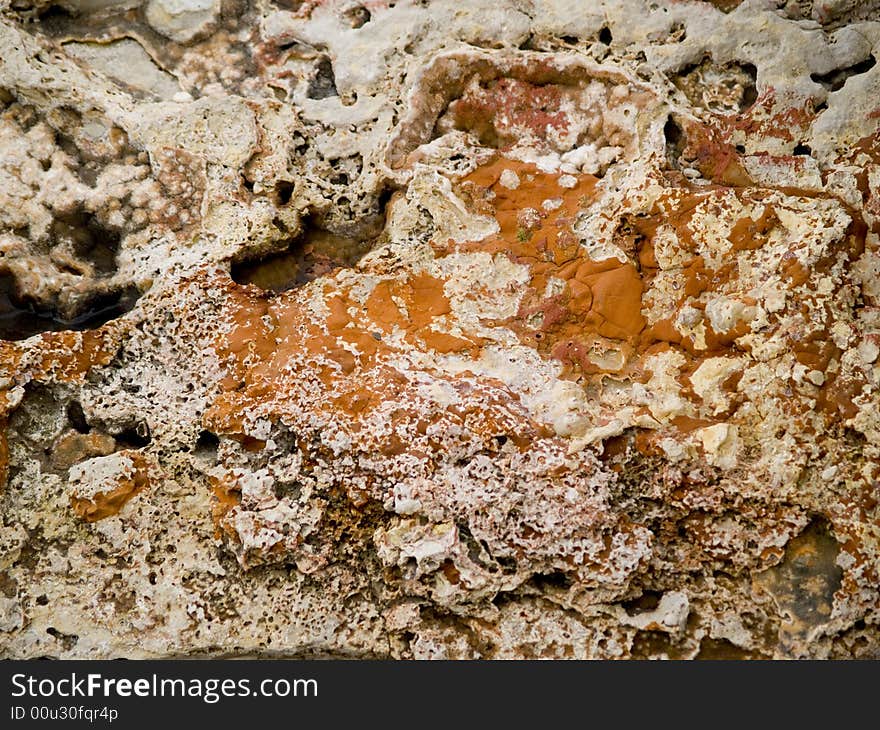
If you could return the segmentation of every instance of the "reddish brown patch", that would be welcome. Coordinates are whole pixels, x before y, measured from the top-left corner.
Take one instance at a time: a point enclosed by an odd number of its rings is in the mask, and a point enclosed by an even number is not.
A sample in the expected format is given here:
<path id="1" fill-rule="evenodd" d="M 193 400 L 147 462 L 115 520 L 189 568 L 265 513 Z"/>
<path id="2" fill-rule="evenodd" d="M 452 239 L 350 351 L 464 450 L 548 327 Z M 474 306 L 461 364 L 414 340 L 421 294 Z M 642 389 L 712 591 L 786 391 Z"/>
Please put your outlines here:
<path id="1" fill-rule="evenodd" d="M 240 486 L 231 474 L 227 473 L 220 478 L 211 475 L 209 481 L 211 491 L 216 500 L 212 508 L 212 518 L 215 528 L 215 536 L 218 540 L 225 532 L 229 537 L 236 538 L 235 531 L 224 523 L 224 519 L 229 512 L 241 503 L 241 490 Z"/>
<path id="2" fill-rule="evenodd" d="M 129 500 L 149 486 L 149 472 L 150 464 L 143 455 L 135 451 L 121 451 L 116 453 L 127 455 L 135 464 L 135 473 L 130 477 L 124 477 L 120 478 L 116 487 L 108 492 L 99 492 L 89 498 L 83 498 L 72 496 L 70 500 L 73 511 L 79 517 L 87 522 L 94 522 L 117 514 Z"/>
<path id="3" fill-rule="evenodd" d="M 515 144 L 525 136 L 530 136 L 543 141 L 553 130 L 564 133 L 570 126 L 566 115 L 560 108 L 564 96 L 573 97 L 577 91 L 577 87 L 567 87 L 554 84 L 538 85 L 514 78 L 500 78 L 485 82 L 475 89 L 469 89 L 449 106 L 449 114 L 456 129 L 471 131 L 486 146 L 501 148 Z"/>
<path id="4" fill-rule="evenodd" d="M 97 456 L 105 456 L 114 452 L 116 447 L 115 439 L 110 435 L 96 431 L 86 434 L 79 433 L 75 431 L 69 431 L 57 440 L 52 449 L 51 458 L 52 464 L 57 468 L 65 469 L 85 459 Z"/>
<path id="5" fill-rule="evenodd" d="M 779 224 L 779 219 L 771 206 L 765 206 L 763 211 L 757 219 L 746 217 L 738 220 L 728 236 L 734 251 L 753 250 L 760 248 L 767 242 L 769 234 L 775 226 Z"/>
<path id="6" fill-rule="evenodd" d="M 330 277 L 318 286 L 328 311 L 325 318 L 315 317 L 306 304 L 307 289 L 285 292 L 274 296 L 223 280 L 206 284 L 227 297 L 226 313 L 232 330 L 219 336 L 215 347 L 229 374 L 221 383 L 221 393 L 204 417 L 210 430 L 242 439 L 247 432 L 246 415 L 255 405 L 274 417 L 313 414 L 322 420 L 334 412 L 348 415 L 346 430 L 371 440 L 378 451 L 391 457 L 411 450 L 414 438 L 425 437 L 422 412 L 437 412 L 435 422 L 489 439 L 502 434 L 522 445 L 544 433 L 528 416 L 503 384 L 494 381 L 477 386 L 467 377 L 432 374 L 432 380 L 448 384 L 454 398 L 468 407 L 446 404 L 440 409 L 426 401 L 412 378 L 387 362 L 401 352 L 394 339 L 400 335 L 408 346 L 442 353 L 480 350 L 480 338 L 464 338 L 444 332 L 452 313 L 449 299 L 444 292 L 444 281 L 424 271 L 392 279 L 381 279 L 362 299 Z M 392 400 L 404 406 L 384 416 L 379 429 L 371 419 Z"/>
<path id="7" fill-rule="evenodd" d="M 686 125 L 687 141 L 682 153 L 682 158 L 692 161 L 703 177 L 717 184 L 740 187 L 753 185 L 753 181 L 743 166 L 733 143 L 727 140 L 730 138 L 715 126 L 689 121 Z"/>
<path id="8" fill-rule="evenodd" d="M 497 323 L 513 328 L 525 343 L 581 372 L 593 374 L 604 370 L 587 357 L 594 347 L 603 352 L 611 347 L 630 352 L 645 324 L 641 312 L 642 280 L 634 263 L 611 259 L 594 261 L 589 258 L 571 230 L 574 218 L 586 199 L 592 196 L 596 178 L 589 175 L 580 175 L 574 188 L 564 188 L 558 184 L 559 175 L 543 173 L 531 165 L 504 159 L 498 159 L 467 176 L 460 185 L 463 194 L 472 202 L 490 208 L 500 227 L 499 233 L 484 240 L 460 246 L 459 250 L 478 250 L 505 254 L 515 262 L 530 267 L 530 279 L 518 313 L 512 320 Z M 520 185 L 512 191 L 499 183 L 503 170 L 513 170 L 520 177 Z M 542 206 L 544 200 L 561 200 L 559 208 L 547 212 Z M 555 280 L 562 282 L 561 289 L 548 295 L 547 288 Z M 529 228 L 521 226 L 524 210 L 531 210 Z"/>

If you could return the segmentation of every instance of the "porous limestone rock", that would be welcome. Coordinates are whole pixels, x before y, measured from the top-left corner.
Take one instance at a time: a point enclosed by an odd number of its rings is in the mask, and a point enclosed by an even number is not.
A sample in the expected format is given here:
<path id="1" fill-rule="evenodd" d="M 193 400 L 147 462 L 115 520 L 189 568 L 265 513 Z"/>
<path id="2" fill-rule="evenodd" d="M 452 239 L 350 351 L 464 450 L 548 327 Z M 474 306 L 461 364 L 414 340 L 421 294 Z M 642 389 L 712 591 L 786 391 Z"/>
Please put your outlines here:
<path id="1" fill-rule="evenodd" d="M 9 657 L 339 656 L 413 658 L 880 658 L 880 67 L 880 3 L 738 0 L 491 0 L 325 0 L 0 1 L 0 656 Z"/>

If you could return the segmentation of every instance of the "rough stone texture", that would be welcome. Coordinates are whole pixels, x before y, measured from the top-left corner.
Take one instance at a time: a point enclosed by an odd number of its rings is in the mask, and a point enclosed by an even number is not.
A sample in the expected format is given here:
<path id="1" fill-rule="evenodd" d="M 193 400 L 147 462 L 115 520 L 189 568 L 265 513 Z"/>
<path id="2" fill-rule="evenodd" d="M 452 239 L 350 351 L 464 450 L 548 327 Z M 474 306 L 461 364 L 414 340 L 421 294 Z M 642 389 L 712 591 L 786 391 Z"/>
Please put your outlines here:
<path id="1" fill-rule="evenodd" d="M 329 656 L 421 658 L 832 658 L 880 656 L 880 70 L 880 2 L 455 0 L 381 2 L 261 0 L 0 0 L 0 467 L 0 651 L 4 657 Z"/>

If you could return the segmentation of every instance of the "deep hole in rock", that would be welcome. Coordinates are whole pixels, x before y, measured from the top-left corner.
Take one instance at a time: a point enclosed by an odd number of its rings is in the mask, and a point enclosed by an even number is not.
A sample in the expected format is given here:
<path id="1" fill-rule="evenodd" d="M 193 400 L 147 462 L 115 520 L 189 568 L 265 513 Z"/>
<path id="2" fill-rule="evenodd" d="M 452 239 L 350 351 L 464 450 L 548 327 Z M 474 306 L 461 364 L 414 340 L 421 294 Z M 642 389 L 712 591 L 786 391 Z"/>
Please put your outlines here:
<path id="1" fill-rule="evenodd" d="M 521 50 L 539 50 L 535 45 L 535 38 L 534 34 L 530 34 L 519 44 L 518 48 Z"/>
<path id="2" fill-rule="evenodd" d="M 282 180 L 277 182 L 275 185 L 275 191 L 277 198 L 278 204 L 282 206 L 289 204 L 295 189 L 294 183 Z"/>
<path id="3" fill-rule="evenodd" d="M 139 421 L 133 426 L 125 429 L 114 435 L 117 443 L 124 447 L 135 448 L 141 448 L 149 444 L 151 440 L 151 435 L 149 426 L 146 421 Z"/>
<path id="4" fill-rule="evenodd" d="M 876 65 L 876 61 L 873 56 L 870 56 L 862 62 L 857 63 L 845 68 L 835 70 L 826 74 L 811 74 L 810 78 L 815 82 L 820 84 L 831 92 L 837 91 L 843 87 L 847 80 L 851 77 L 865 73 Z"/>
<path id="5" fill-rule="evenodd" d="M 611 31 L 607 26 L 603 26 L 599 33 L 598 38 L 600 42 L 606 45 L 610 45 L 613 41 L 613 37 Z"/>
<path id="6" fill-rule="evenodd" d="M 318 100 L 339 95 L 335 83 L 335 76 L 330 58 L 322 57 L 317 64 L 314 76 L 310 81 L 307 90 L 307 97 L 311 99 Z"/>
<path id="7" fill-rule="evenodd" d="M 42 30 L 49 35 L 54 35 L 63 32 L 73 20 L 75 14 L 63 6 L 55 4 L 51 4 L 37 16 L 40 25 Z"/>
<path id="8" fill-rule="evenodd" d="M 10 577 L 5 571 L 0 574 L 0 595 L 4 596 L 7 598 L 15 598 L 18 594 L 18 581 Z"/>
<path id="9" fill-rule="evenodd" d="M 756 575 L 754 579 L 758 589 L 772 596 L 781 616 L 784 632 L 804 635 L 813 628 L 828 623 L 832 618 L 836 595 L 842 584 L 843 570 L 837 562 L 841 547 L 834 534 L 833 526 L 824 515 L 815 515 L 802 532 L 787 543 L 783 559 L 776 565 Z"/>
<path id="10" fill-rule="evenodd" d="M 194 451 L 202 454 L 209 453 L 216 453 L 218 447 L 220 442 L 219 437 L 215 434 L 207 430 L 203 430 L 199 432 L 197 440 L 195 444 Z"/>
<path id="11" fill-rule="evenodd" d="M 739 64 L 740 70 L 747 74 L 751 82 L 744 85 L 742 96 L 740 102 L 740 110 L 743 111 L 753 105 L 757 99 L 758 95 L 756 83 L 757 77 L 757 68 L 752 64 Z"/>
<path id="12" fill-rule="evenodd" d="M 676 22 L 671 26 L 669 36 L 670 34 L 670 38 L 676 42 L 682 42 L 686 39 L 687 35 L 685 25 L 679 22 Z"/>
<path id="13" fill-rule="evenodd" d="M 277 499 L 288 499 L 292 501 L 295 501 L 299 499 L 302 493 L 302 486 L 299 482 L 291 483 L 287 483 L 276 481 L 274 484 L 273 491 Z"/>
<path id="14" fill-rule="evenodd" d="M 634 615 L 654 610 L 658 607 L 663 594 L 656 591 L 645 591 L 639 597 L 624 601 L 621 605 L 630 615 Z"/>
<path id="15" fill-rule="evenodd" d="M 351 27 L 356 29 L 361 27 L 371 20 L 371 13 L 365 6 L 356 6 L 345 11 L 344 15 Z"/>
<path id="16" fill-rule="evenodd" d="M 233 264 L 231 274 L 233 280 L 240 284 L 252 284 L 262 289 L 277 293 L 301 286 L 338 268 L 353 267 L 371 248 L 375 239 L 339 235 L 312 227 L 291 242 L 286 250 L 256 259 Z"/>
<path id="17" fill-rule="evenodd" d="M 710 4 L 725 13 L 729 13 L 738 7 L 744 0 L 708 0 Z"/>
<path id="18" fill-rule="evenodd" d="M 569 575 L 561 571 L 555 571 L 550 573 L 536 574 L 532 579 L 532 584 L 539 590 L 545 590 L 554 588 L 561 589 L 566 589 L 570 588 L 572 584 L 572 580 Z"/>
<path id="19" fill-rule="evenodd" d="M 70 424 L 76 431 L 83 434 L 87 434 L 91 431 L 91 427 L 88 423 L 81 405 L 78 401 L 71 401 L 68 405 L 66 411 L 67 417 Z"/>
<path id="20" fill-rule="evenodd" d="M 52 223 L 52 236 L 54 244 L 67 247 L 76 259 L 92 268 L 95 274 L 106 275 L 116 271 L 116 259 L 121 239 L 119 232 L 100 224 L 94 214 L 80 211 L 59 217 Z M 72 267 L 72 273 L 82 274 L 86 272 L 85 267 L 79 267 L 74 260 L 68 268 Z"/>
<path id="21" fill-rule="evenodd" d="M 666 632 L 649 630 L 640 630 L 634 635 L 630 652 L 633 659 L 641 659 L 654 658 L 663 653 L 671 659 L 680 658 L 677 648 L 671 637 Z"/>
<path id="22" fill-rule="evenodd" d="M 61 643 L 64 649 L 69 651 L 75 646 L 78 641 L 79 636 L 71 634 L 66 634 L 51 626 L 46 629 L 46 633 L 52 636 Z"/>
<path id="23" fill-rule="evenodd" d="M 760 659 L 761 655 L 759 653 L 747 650 L 737 646 L 725 639 L 715 639 L 707 637 L 702 640 L 700 646 L 700 650 L 694 659 L 703 660 L 739 660 Z"/>
<path id="24" fill-rule="evenodd" d="M 0 274 L 0 339 L 14 341 L 26 339 L 42 332 L 70 330 L 80 331 L 96 328 L 130 311 L 141 294 L 135 287 L 129 287 L 113 292 L 93 297 L 77 316 L 70 318 L 62 317 L 57 310 L 40 307 L 18 294 L 14 278 L 8 274 Z"/>
<path id="25" fill-rule="evenodd" d="M 673 166 L 677 166 L 684 144 L 684 135 L 681 127 L 670 114 L 665 124 L 663 132 L 666 143 L 667 157 L 669 161 Z"/>
<path id="26" fill-rule="evenodd" d="M 794 147 L 793 154 L 799 156 L 811 156 L 812 152 L 811 148 L 807 145 L 803 144 L 799 144 Z"/>

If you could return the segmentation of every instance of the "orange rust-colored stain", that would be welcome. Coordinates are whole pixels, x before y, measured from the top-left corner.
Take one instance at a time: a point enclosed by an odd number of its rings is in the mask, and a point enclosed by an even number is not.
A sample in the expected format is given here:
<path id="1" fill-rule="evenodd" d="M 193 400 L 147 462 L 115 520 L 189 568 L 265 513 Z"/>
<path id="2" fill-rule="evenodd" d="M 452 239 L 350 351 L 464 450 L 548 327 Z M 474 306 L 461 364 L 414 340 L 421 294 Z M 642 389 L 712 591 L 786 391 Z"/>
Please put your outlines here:
<path id="1" fill-rule="evenodd" d="M 778 224 L 779 220 L 772 207 L 768 205 L 756 220 L 749 217 L 742 218 L 734 225 L 728 237 L 732 245 L 734 251 L 753 250 L 760 248 L 767 242 L 769 232 Z"/>
<path id="2" fill-rule="evenodd" d="M 116 353 L 127 326 L 120 322 L 110 322 L 97 329 L 79 332 L 75 331 L 62 331 L 46 332 L 28 341 L 0 341 L 0 366 L 5 372 L 16 373 L 19 377 L 42 382 L 75 382 L 81 380 L 93 368 L 108 364 Z"/>
<path id="3" fill-rule="evenodd" d="M 641 313 L 643 281 L 634 263 L 613 258 L 594 262 L 586 253 L 571 229 L 576 214 L 593 195 L 596 178 L 590 175 L 578 175 L 574 187 L 559 186 L 559 174 L 543 173 L 530 164 L 499 158 L 465 177 L 459 185 L 462 195 L 478 209 L 491 210 L 499 225 L 499 233 L 481 241 L 459 245 L 457 250 L 502 253 L 515 262 L 529 267 L 530 279 L 517 316 L 500 323 L 513 329 L 525 343 L 561 361 L 568 367 L 586 373 L 602 372 L 602 368 L 590 359 L 589 355 L 594 346 L 605 352 L 611 346 L 628 353 L 646 325 Z M 514 171 L 521 181 L 517 188 L 510 189 L 499 183 L 504 170 Z"/>
<path id="4" fill-rule="evenodd" d="M 244 449 L 251 453 L 257 453 L 263 450 L 266 445 L 266 440 L 258 439 L 248 436 L 243 436 L 239 438 Z"/>
<path id="5" fill-rule="evenodd" d="M 89 498 L 83 498 L 72 496 L 70 500 L 73 511 L 79 517 L 87 522 L 94 522 L 117 514 L 129 500 L 149 486 L 149 462 L 140 454 L 133 451 L 117 452 L 126 455 L 133 461 L 135 468 L 134 474 L 130 477 L 121 478 L 115 488 L 108 492 L 99 492 Z"/>
<path id="6" fill-rule="evenodd" d="M 127 328 L 126 323 L 114 321 L 94 330 L 81 332 L 69 331 L 47 332 L 26 341 L 0 341 L 0 370 L 7 375 L 15 375 L 17 382 L 79 382 L 94 368 L 106 365 L 114 358 Z M 8 468 L 8 451 L 6 431 L 8 411 L 7 398 L 0 398 L 0 480 L 0 489 L 5 485 Z"/>
<path id="7" fill-rule="evenodd" d="M 614 242 L 629 255 L 627 262 L 616 258 L 592 261 L 571 230 L 576 214 L 593 196 L 596 178 L 580 174 L 574 187 L 565 189 L 558 184 L 559 175 L 543 173 L 529 164 L 498 158 L 465 177 L 459 185 L 460 194 L 477 212 L 494 215 L 501 229 L 498 234 L 474 243 L 436 245 L 441 255 L 451 248 L 501 253 L 530 268 L 530 280 L 516 317 L 500 323 L 511 328 L 527 343 L 546 356 L 560 360 L 571 375 L 599 375 L 609 371 L 625 377 L 638 376 L 640 358 L 656 351 L 658 344 L 679 347 L 689 354 L 722 353 L 730 349 L 738 338 L 750 331 L 749 323 L 741 320 L 728 332 L 715 332 L 706 320 L 704 341 L 699 350 L 689 336 L 683 336 L 670 318 L 647 325 L 643 315 L 643 295 L 660 269 L 652 242 L 661 224 L 672 228 L 682 249 L 696 252 L 698 245 L 690 225 L 699 204 L 723 205 L 730 188 L 712 186 L 707 189 L 672 188 L 655 202 L 651 211 L 630 221 L 628 230 L 615 235 Z M 738 265 L 734 257 L 713 268 L 698 254 L 680 266 L 685 281 L 675 306 L 680 307 L 687 301 L 694 309 L 705 309 L 702 293 L 723 291 L 738 279 Z M 757 219 L 747 217 L 736 222 L 729 236 L 734 253 L 763 247 L 779 219 L 771 205 L 765 205 Z M 506 169 L 516 173 L 520 183 L 512 190 L 499 182 Z M 618 355 L 609 360 L 602 356 L 614 349 Z"/>
<path id="8" fill-rule="evenodd" d="M 461 577 L 459 570 L 455 566 L 452 560 L 446 559 L 441 566 L 441 570 L 449 582 L 453 584 L 459 584 Z"/>
<path id="9" fill-rule="evenodd" d="M 42 357 L 35 369 L 34 377 L 41 378 L 50 377 L 57 381 L 67 382 L 79 380 L 92 368 L 108 364 L 112 359 L 118 348 L 118 341 L 114 338 L 110 326 L 100 329 L 81 332 L 64 331 L 44 333 L 41 337 L 40 353 Z"/>
<path id="10" fill-rule="evenodd" d="M 222 477 L 210 476 L 209 481 L 211 491 L 216 500 L 212 508 L 212 518 L 215 528 L 215 538 L 219 539 L 224 532 L 234 538 L 234 531 L 224 526 L 223 520 L 229 512 L 241 503 L 241 488 L 233 476 L 227 473 Z"/>
<path id="11" fill-rule="evenodd" d="M 377 281 L 372 288 L 357 296 L 331 276 L 310 285 L 322 300 L 324 311 L 316 317 L 304 300 L 307 288 L 271 295 L 220 277 L 204 284 L 228 297 L 224 312 L 230 327 L 217 337 L 216 351 L 228 374 L 220 383 L 220 393 L 204 416 L 204 424 L 215 432 L 246 441 L 246 412 L 257 407 L 277 418 L 283 413 L 346 414 L 349 433 L 363 433 L 364 423 L 391 399 L 407 405 L 384 417 L 383 429 L 372 426 L 369 434 L 379 452 L 391 456 L 411 449 L 408 436 L 422 417 L 416 404 L 422 402 L 412 379 L 387 362 L 401 351 L 400 338 L 410 347 L 442 353 L 478 352 L 482 341 L 475 336 L 461 337 L 446 331 L 453 313 L 443 280 L 424 271 Z M 484 388 L 470 385 L 465 376 L 434 376 L 447 382 L 460 400 L 473 400 L 473 408 L 457 412 L 453 404 L 437 411 L 436 422 L 448 422 L 450 428 L 467 428 L 489 440 L 501 434 L 520 444 L 542 433 L 502 383 L 493 383 Z"/>
<path id="12" fill-rule="evenodd" d="M 790 251 L 785 254 L 783 254 L 780 267 L 780 271 L 785 278 L 791 282 L 792 286 L 801 286 L 807 282 L 810 277 L 811 272 L 800 263 L 794 251 Z"/>
<path id="13" fill-rule="evenodd" d="M 458 181 L 455 191 L 474 212 L 495 217 L 499 232 L 474 242 L 432 241 L 435 257 L 475 251 L 505 257 L 527 269 L 528 275 L 516 314 L 504 320 L 483 322 L 512 330 L 523 343 L 562 363 L 564 376 L 585 379 L 585 388 L 607 376 L 646 382 L 645 357 L 671 348 L 683 354 L 682 393 L 699 407 L 702 401 L 691 389 L 688 378 L 705 358 L 747 348 L 739 339 L 752 330 L 749 321 L 739 319 L 725 332 L 714 332 L 709 317 L 702 317 L 699 343 L 675 322 L 685 304 L 700 315 L 713 293 L 736 297 L 746 308 L 758 302 L 739 291 L 740 266 L 749 253 L 765 246 L 780 223 L 768 190 L 730 187 L 724 175 L 716 176 L 721 184 L 697 187 L 682 180 L 669 186 L 647 211 L 626 217 L 611 240 L 627 257 L 593 261 L 572 230 L 577 214 L 595 198 L 597 178 L 582 174 L 574 176 L 572 187 L 560 185 L 560 175 L 542 172 L 533 165 L 498 157 Z M 309 411 L 326 418 L 333 413 L 346 414 L 349 434 L 359 433 L 372 414 L 383 411 L 384 430 L 376 435 L 381 453 L 393 455 L 407 451 L 413 434 L 424 438 L 437 423 L 427 424 L 415 404 L 420 397 L 411 376 L 391 363 L 410 350 L 477 358 L 486 341 L 459 328 L 444 280 L 428 268 L 373 277 L 355 287 L 348 286 L 342 272 L 330 274 L 304 288 L 273 294 L 237 285 L 221 276 L 207 285 L 227 298 L 223 314 L 229 324 L 215 346 L 228 375 L 220 382 L 220 394 L 205 416 L 205 427 L 241 440 L 247 430 L 247 411 L 257 408 L 270 419 Z M 485 401 L 471 414 L 446 403 L 436 418 L 473 429 L 486 436 L 505 434 L 518 445 L 542 433 L 542 427 L 530 421 L 506 387 L 482 377 L 476 390 L 468 375 L 433 375 L 468 400 L 478 396 Z M 661 270 L 654 243 L 661 226 L 690 257 L 674 268 L 676 295 L 667 318 L 647 323 L 643 299 Z M 692 221 L 699 206 L 710 212 L 729 208 L 732 199 L 758 212 L 735 221 L 729 235 L 731 250 L 718 264 L 705 260 Z M 792 350 L 803 363 L 823 367 L 839 354 L 826 345 L 830 338 L 818 332 L 792 334 Z M 806 282 L 816 268 L 803 272 L 796 247 L 779 262 L 778 272 L 793 285 Z M 516 174 L 518 183 L 509 187 L 500 183 L 505 170 Z M 733 394 L 740 376 L 737 372 L 721 387 Z M 714 416 L 730 417 L 740 401 L 732 396 L 729 410 Z M 391 400 L 411 405 L 396 410 L 386 408 Z M 856 385 L 838 384 L 838 392 L 855 392 Z M 676 431 L 689 431 L 689 423 L 673 422 Z M 829 394 L 828 408 L 845 409 Z"/>
<path id="14" fill-rule="evenodd" d="M 862 373 L 857 373 L 851 376 L 845 377 L 831 377 L 820 390 L 817 406 L 833 419 L 841 418 L 848 419 L 855 417 L 859 409 L 854 399 L 861 394 L 863 389 L 867 384 L 867 377 Z"/>
<path id="15" fill-rule="evenodd" d="M 735 188 L 748 187 L 755 185 L 741 160 L 745 152 L 733 142 L 744 137 L 746 142 L 774 138 L 790 143 L 806 137 L 810 125 L 817 115 L 810 102 L 796 108 L 785 102 L 780 103 L 772 89 L 766 89 L 751 107 L 738 114 L 709 113 L 711 118 L 706 121 L 696 121 L 690 120 L 683 122 L 686 140 L 681 155 L 683 159 L 690 160 L 699 170 L 705 179 Z M 761 157 L 766 164 L 782 163 L 791 169 L 803 169 L 804 159 L 795 155 L 773 155 L 762 153 L 756 157 Z"/>
<path id="16" fill-rule="evenodd" d="M 396 327 L 404 331 L 406 340 L 415 345 L 422 343 L 428 348 L 441 353 L 461 352 L 481 343 L 479 339 L 465 339 L 433 329 L 432 324 L 436 319 L 451 314 L 450 302 L 444 291 L 444 282 L 422 271 L 406 280 L 384 280 L 378 283 L 366 300 L 364 307 L 368 316 L 384 334 L 391 334 Z M 344 332 L 342 336 L 356 335 L 356 342 L 372 352 L 378 349 L 376 336 L 357 330 L 353 332 Z M 341 311 L 329 326 L 333 329 L 333 324 L 340 330 L 351 322 Z"/>

